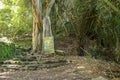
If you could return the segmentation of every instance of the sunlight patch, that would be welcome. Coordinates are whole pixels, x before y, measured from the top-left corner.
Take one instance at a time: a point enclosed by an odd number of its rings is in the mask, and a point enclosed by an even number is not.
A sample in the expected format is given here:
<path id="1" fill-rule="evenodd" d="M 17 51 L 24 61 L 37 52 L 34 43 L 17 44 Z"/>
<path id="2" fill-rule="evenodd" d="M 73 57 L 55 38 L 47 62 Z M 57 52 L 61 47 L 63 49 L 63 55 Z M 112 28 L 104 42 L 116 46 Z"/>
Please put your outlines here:
<path id="1" fill-rule="evenodd" d="M 85 67 L 83 66 L 79 66 L 76 68 L 81 69 L 85 69 Z"/>
<path id="2" fill-rule="evenodd" d="M 19 8 L 21 7 L 15 5 L 11 7 L 11 10 L 16 13 L 17 13 Z"/>
<path id="3" fill-rule="evenodd" d="M 12 73 L 9 72 L 4 72 L 0 73 L 0 79 L 8 79 L 10 77 L 8 75 Z"/>
<path id="4" fill-rule="evenodd" d="M 0 37 L 0 42 L 11 43 L 13 42 L 11 41 L 6 37 L 2 37 L 1 39 Z"/>
<path id="5" fill-rule="evenodd" d="M 0 1 L 0 9 L 3 9 L 4 7 L 3 3 Z"/>

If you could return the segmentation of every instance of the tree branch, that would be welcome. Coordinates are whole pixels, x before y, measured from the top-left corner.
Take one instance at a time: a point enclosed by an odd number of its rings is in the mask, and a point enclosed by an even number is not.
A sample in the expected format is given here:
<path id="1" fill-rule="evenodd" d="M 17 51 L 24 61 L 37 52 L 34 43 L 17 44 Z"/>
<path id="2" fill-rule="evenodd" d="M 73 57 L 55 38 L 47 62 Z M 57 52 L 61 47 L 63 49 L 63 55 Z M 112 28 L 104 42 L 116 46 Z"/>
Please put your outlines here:
<path id="1" fill-rule="evenodd" d="M 55 1 L 56 0 L 51 0 L 50 5 L 49 3 L 48 7 L 46 11 L 46 15 L 44 16 L 49 16 L 50 13 L 53 5 L 54 5 Z"/>

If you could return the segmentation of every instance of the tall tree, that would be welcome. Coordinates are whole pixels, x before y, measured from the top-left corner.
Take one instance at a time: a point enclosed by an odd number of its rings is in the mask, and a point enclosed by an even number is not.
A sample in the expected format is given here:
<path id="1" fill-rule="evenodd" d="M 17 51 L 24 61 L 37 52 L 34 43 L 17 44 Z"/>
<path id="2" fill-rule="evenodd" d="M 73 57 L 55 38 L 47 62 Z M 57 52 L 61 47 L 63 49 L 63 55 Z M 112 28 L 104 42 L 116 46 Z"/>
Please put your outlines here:
<path id="1" fill-rule="evenodd" d="M 41 0 L 32 0 L 32 6 L 33 20 L 33 29 L 32 38 L 32 42 L 33 48 L 32 46 L 33 50 L 34 51 L 42 49 L 41 45 L 42 47 L 42 5 Z"/>
<path id="2" fill-rule="evenodd" d="M 41 0 L 32 0 L 32 6 L 33 20 L 33 29 L 32 38 L 33 52 L 37 50 L 42 50 L 42 4 Z M 51 11 L 51 9 L 53 5 L 55 2 L 55 0 L 51 0 L 51 1 L 47 6 L 46 10 L 45 11 L 45 16 L 44 14 L 45 18 L 47 15 L 48 17 Z"/>

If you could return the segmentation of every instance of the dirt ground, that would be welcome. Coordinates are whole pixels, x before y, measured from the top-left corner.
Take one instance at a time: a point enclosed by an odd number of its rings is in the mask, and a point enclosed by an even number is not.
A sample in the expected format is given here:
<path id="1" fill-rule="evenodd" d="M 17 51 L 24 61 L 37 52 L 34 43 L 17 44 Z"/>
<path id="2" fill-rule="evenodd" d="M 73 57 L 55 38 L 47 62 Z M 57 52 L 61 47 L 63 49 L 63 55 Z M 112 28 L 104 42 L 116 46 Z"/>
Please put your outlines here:
<path id="1" fill-rule="evenodd" d="M 17 63 L 18 62 L 14 63 L 16 62 L 14 61 L 18 59 L 14 59 L 5 61 L 4 62 L 1 66 L 0 75 L 0 80 L 120 80 L 120 67 L 119 67 L 114 64 L 113 64 L 110 62 L 103 61 L 89 58 L 76 56 L 54 56 L 50 57 L 50 56 L 48 57 L 42 57 L 40 62 L 38 64 L 37 60 L 24 60 Z M 9 63 L 9 66 L 2 66 L 4 65 L 8 65 Z M 28 65 L 32 65 L 31 67 L 29 66 L 28 68 Z M 113 75 L 116 74 L 118 75 Z M 10 66 L 11 65 L 13 66 Z"/>

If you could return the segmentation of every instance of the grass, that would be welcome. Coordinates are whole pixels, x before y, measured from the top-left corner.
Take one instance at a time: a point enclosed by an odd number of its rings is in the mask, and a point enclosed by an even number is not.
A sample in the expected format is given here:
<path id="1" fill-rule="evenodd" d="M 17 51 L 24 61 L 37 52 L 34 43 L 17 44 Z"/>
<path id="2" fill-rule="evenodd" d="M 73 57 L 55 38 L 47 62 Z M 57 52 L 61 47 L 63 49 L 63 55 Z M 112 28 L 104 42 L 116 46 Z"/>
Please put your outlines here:
<path id="1" fill-rule="evenodd" d="M 10 44 L 2 42 L 0 42 L 0 60 L 5 60 L 3 59 L 9 58 L 16 54 L 15 45 L 16 44 L 10 43 Z"/>

